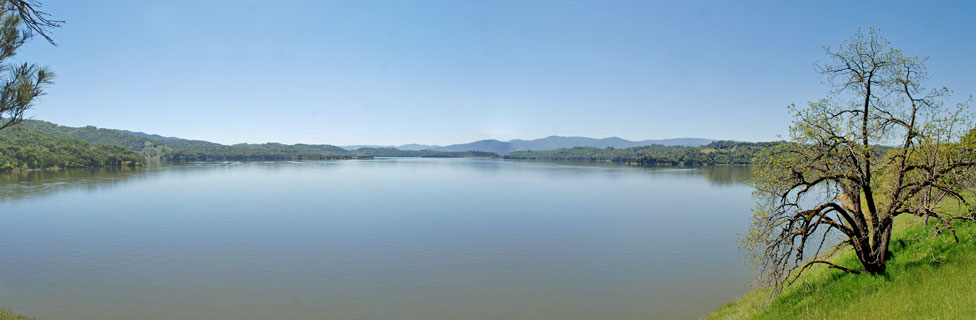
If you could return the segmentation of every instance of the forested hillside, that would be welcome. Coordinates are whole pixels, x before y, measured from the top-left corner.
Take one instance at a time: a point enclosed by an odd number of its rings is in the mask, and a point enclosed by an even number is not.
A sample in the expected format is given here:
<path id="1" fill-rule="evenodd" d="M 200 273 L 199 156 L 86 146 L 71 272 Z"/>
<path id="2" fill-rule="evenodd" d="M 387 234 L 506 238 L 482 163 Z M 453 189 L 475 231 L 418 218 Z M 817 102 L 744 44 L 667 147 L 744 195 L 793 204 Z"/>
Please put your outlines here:
<path id="1" fill-rule="evenodd" d="M 92 127 L 69 127 L 36 120 L 26 120 L 14 130 L 6 130 L 4 145 L 13 149 L 4 150 L 3 168 L 79 167 L 116 165 L 116 162 L 141 163 L 146 159 L 156 159 L 168 161 L 343 159 L 380 157 L 497 157 L 496 153 L 477 151 L 456 152 L 423 150 L 402 150 L 394 148 L 362 148 L 350 151 L 333 145 L 285 144 L 275 143 L 226 145 L 204 141 L 183 139 Z M 612 148 L 580 147 L 541 151 L 515 151 L 504 157 L 508 159 L 578 161 L 600 161 L 652 165 L 675 165 L 750 164 L 757 151 L 777 143 L 755 143 L 724 141 L 716 141 L 703 146 L 673 146 L 655 145 L 627 148 Z M 78 158 L 84 148 L 92 150 L 87 158 Z"/>
<path id="2" fill-rule="evenodd" d="M 403 150 L 395 148 L 361 148 L 350 152 L 359 156 L 384 157 L 417 157 L 440 158 L 473 157 L 498 157 L 496 153 L 477 151 L 455 152 L 424 150 Z"/>
<path id="3" fill-rule="evenodd" d="M 145 157 L 121 146 L 111 145 L 93 145 L 83 140 L 67 137 L 61 137 L 23 127 L 15 126 L 0 132 L 0 171 L 7 171 L 23 169 L 100 167 L 135 165 L 142 165 L 145 161 Z"/>
<path id="4" fill-rule="evenodd" d="M 442 147 L 432 146 L 428 150 L 457 152 L 474 151 L 492 152 L 501 155 L 506 155 L 512 152 L 536 150 L 534 151 L 549 151 L 564 148 L 584 147 L 601 148 L 614 148 L 621 149 L 655 145 L 670 146 L 685 146 L 694 147 L 704 145 L 713 141 L 708 139 L 690 138 L 684 138 L 653 140 L 632 141 L 616 137 L 599 139 L 583 137 L 550 136 L 545 138 L 529 140 L 516 139 L 508 141 L 490 140 L 482 140 L 469 143 L 451 145 Z"/>
<path id="5" fill-rule="evenodd" d="M 744 165 L 752 163 L 752 159 L 759 150 L 777 144 L 777 142 L 751 143 L 746 142 L 717 141 L 698 147 L 655 145 L 621 149 L 584 147 L 568 148 L 545 151 L 514 151 L 505 157 L 508 159 L 543 160 L 576 161 L 600 161 L 626 163 L 645 165 L 684 165 L 689 166 L 723 164 L 737 164 Z"/>
<path id="6" fill-rule="evenodd" d="M 151 134 L 144 136 L 113 129 L 96 128 L 92 126 L 80 127 L 70 127 L 57 125 L 49 122 L 34 120 L 26 120 L 19 126 L 55 135 L 80 139 L 96 145 L 101 144 L 121 146 L 127 149 L 138 152 L 147 158 L 177 161 L 230 160 L 266 160 L 341 159 L 353 158 L 357 156 L 341 148 L 329 145 L 287 145 L 276 143 L 226 145 L 204 141 L 172 138 L 153 139 Z"/>
<path id="7" fill-rule="evenodd" d="M 34 130 L 57 136 L 71 137 L 85 141 L 95 145 L 104 144 L 121 146 L 131 150 L 140 151 L 145 147 L 146 142 L 151 142 L 152 140 L 110 129 L 97 128 L 93 126 L 79 127 L 71 127 L 63 126 L 48 122 L 36 120 L 25 120 L 17 126 L 22 128 Z"/>
<path id="8" fill-rule="evenodd" d="M 140 164 L 146 159 L 155 159 L 168 161 L 253 160 L 302 160 L 345 159 L 379 157 L 489 157 L 498 155 L 487 152 L 408 151 L 391 148 L 367 148 L 351 151 L 332 145 L 316 145 L 302 144 L 288 145 L 276 143 L 225 145 L 206 141 L 182 139 L 120 130 L 91 127 L 70 127 L 37 120 L 25 120 L 11 133 L 6 145 L 17 148 L 18 158 L 31 160 L 9 161 L 11 167 L 27 167 L 34 168 L 57 167 L 91 167 L 112 165 L 97 161 L 70 161 L 70 165 L 58 164 L 48 160 L 59 157 L 68 157 L 59 153 L 73 151 L 63 148 L 49 148 L 45 151 L 31 146 L 47 141 L 60 139 L 61 143 L 82 143 L 107 155 L 125 151 L 129 157 L 136 155 Z M 35 159 L 49 159 L 42 162 Z"/>

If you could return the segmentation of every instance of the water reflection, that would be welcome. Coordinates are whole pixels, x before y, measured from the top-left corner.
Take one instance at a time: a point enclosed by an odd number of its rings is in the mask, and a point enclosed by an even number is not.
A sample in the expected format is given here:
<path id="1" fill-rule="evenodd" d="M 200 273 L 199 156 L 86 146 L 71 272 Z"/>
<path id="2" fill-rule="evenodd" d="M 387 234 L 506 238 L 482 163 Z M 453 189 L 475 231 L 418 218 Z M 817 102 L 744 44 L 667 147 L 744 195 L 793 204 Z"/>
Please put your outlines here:
<path id="1" fill-rule="evenodd" d="M 20 172 L 0 173 L 0 202 L 42 197 L 70 190 L 84 190 L 90 192 L 95 192 L 109 188 L 113 188 L 120 184 L 132 179 L 144 178 L 148 170 L 144 168 L 126 168 L 77 169 L 30 171 Z"/>
<path id="2" fill-rule="evenodd" d="M 550 170 L 554 172 L 565 171 L 570 171 L 582 173 L 578 168 L 586 168 L 605 169 L 601 172 L 608 175 L 623 175 L 646 174 L 681 176 L 698 179 L 703 178 L 712 184 L 719 186 L 725 186 L 740 185 L 752 178 L 754 174 L 751 166 L 729 166 L 725 165 L 684 167 L 678 166 L 635 166 L 609 162 L 589 162 L 555 161 L 519 160 L 515 162 L 538 164 L 545 170 Z M 591 171 L 590 173 L 602 171 Z"/>
<path id="3" fill-rule="evenodd" d="M 321 169 L 338 169 L 346 164 L 367 167 L 398 167 L 410 170 L 421 168 L 443 168 L 447 163 L 490 175 L 500 171 L 515 172 L 529 172 L 533 174 L 546 174 L 552 177 L 572 179 L 573 175 L 599 174 L 610 178 L 635 175 L 667 175 L 706 179 L 709 183 L 720 186 L 738 185 L 753 177 L 752 167 L 742 166 L 665 167 L 639 167 L 612 163 L 553 161 L 509 161 L 489 159 L 438 159 L 434 160 L 419 158 L 377 158 L 372 160 L 298 161 L 244 161 L 170 163 L 147 167 L 139 167 L 51 170 L 0 173 L 0 202 L 21 199 L 41 197 L 74 189 L 95 192 L 109 188 L 114 188 L 131 180 L 145 179 L 161 173 L 184 176 L 194 174 L 199 171 L 230 170 L 237 168 L 246 168 L 265 171 L 269 173 L 300 170 L 304 167 L 315 167 Z M 592 170 L 579 170 L 586 167 Z"/>
<path id="4" fill-rule="evenodd" d="M 739 261 L 734 239 L 747 225 L 751 201 L 748 187 L 735 182 L 751 172 L 743 167 L 647 168 L 605 164 L 549 163 L 478 159 L 377 159 L 366 161 L 233 162 L 188 163 L 130 170 L 84 170 L 22 173 L 0 176 L 0 298 L 0 303 L 44 319 L 463 319 L 602 319 L 696 318 L 739 295 L 750 273 Z"/>
<path id="5" fill-rule="evenodd" d="M 710 166 L 700 168 L 699 171 L 705 179 L 716 185 L 728 186 L 741 184 L 747 182 L 754 177 L 753 168 L 748 166 Z"/>

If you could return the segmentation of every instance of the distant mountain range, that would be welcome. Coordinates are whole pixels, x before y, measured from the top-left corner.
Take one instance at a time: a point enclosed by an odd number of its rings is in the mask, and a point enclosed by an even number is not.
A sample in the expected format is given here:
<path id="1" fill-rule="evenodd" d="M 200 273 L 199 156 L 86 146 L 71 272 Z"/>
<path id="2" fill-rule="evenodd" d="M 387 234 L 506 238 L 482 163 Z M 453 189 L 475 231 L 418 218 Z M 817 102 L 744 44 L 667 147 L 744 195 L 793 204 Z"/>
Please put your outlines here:
<path id="1" fill-rule="evenodd" d="M 501 141 L 492 139 L 445 146 L 414 144 L 395 146 L 373 145 L 355 145 L 339 147 L 331 145 L 310 145 L 306 144 L 286 145 L 275 143 L 226 145 L 204 141 L 184 139 L 128 130 L 96 128 L 92 126 L 80 127 L 69 127 L 36 120 L 26 120 L 21 125 L 25 128 L 59 136 L 65 136 L 83 140 L 96 145 L 100 144 L 117 145 L 146 155 L 151 158 L 160 156 L 165 159 L 208 160 L 300 158 L 317 158 L 377 156 L 484 156 L 490 153 L 503 156 L 517 151 L 547 151 L 565 148 L 584 147 L 620 149 L 655 145 L 696 147 L 710 144 L 713 140 L 697 138 L 682 138 L 633 141 L 615 137 L 599 139 L 583 137 L 550 136 L 542 139 Z"/>
<path id="2" fill-rule="evenodd" d="M 227 145 L 199 140 L 191 140 L 133 131 L 98 128 L 93 126 L 71 127 L 35 120 L 25 120 L 20 125 L 0 131 L 0 171 L 57 167 L 63 168 L 136 165 L 150 161 L 306 160 L 321 159 L 370 159 L 374 157 L 503 157 L 510 159 L 588 161 L 607 161 L 658 165 L 665 164 L 747 164 L 757 148 L 765 148 L 766 144 L 686 138 L 632 141 L 616 137 L 597 139 L 592 138 L 552 136 L 533 140 L 482 140 L 469 143 L 443 146 L 412 144 L 395 147 L 370 145 L 346 146 L 268 143 Z"/>
<path id="3" fill-rule="evenodd" d="M 285 145 L 280 143 L 242 144 L 227 145 L 199 140 L 190 140 L 126 130 L 98 128 L 93 126 L 70 127 L 37 120 L 25 120 L 14 130 L 10 129 L 0 132 L 0 147 L 7 145 L 16 147 L 5 151 L 29 149 L 29 153 L 17 153 L 15 158 L 4 158 L 4 150 L 0 150 L 0 171 L 23 166 L 31 167 L 35 163 L 42 167 L 51 166 L 65 166 L 58 163 L 58 157 L 69 159 L 80 165 L 87 163 L 119 163 L 134 153 L 148 159 L 187 161 L 214 160 L 300 160 L 323 159 L 360 159 L 376 157 L 498 157 L 495 153 L 475 151 L 458 152 L 427 150 L 405 150 L 372 146 L 358 146 L 354 151 L 327 144 L 314 145 L 306 144 Z M 66 149 L 76 150 L 78 154 L 61 155 Z M 30 159 L 42 156 L 49 161 L 42 163 Z M 103 147 L 117 145 L 118 149 Z M 415 146 L 419 149 L 428 149 L 423 146 Z M 85 151 L 94 147 L 101 149 Z M 71 144 L 71 148 L 61 146 Z M 60 141 L 57 143 L 47 143 L 51 141 Z"/>
<path id="4" fill-rule="evenodd" d="M 607 148 L 627 148 L 653 145 L 676 146 L 690 146 L 695 147 L 705 145 L 714 141 L 709 139 L 695 138 L 675 138 L 669 139 L 633 141 L 615 137 L 599 139 L 593 138 L 579 137 L 550 136 L 545 138 L 530 140 L 517 139 L 508 141 L 491 140 L 482 140 L 468 143 L 443 146 L 412 144 L 397 146 L 367 146 L 363 145 L 343 146 L 346 150 L 356 150 L 362 148 L 396 148 L 402 150 L 426 150 L 450 152 L 467 152 L 472 151 L 489 152 L 504 155 L 517 151 L 545 151 L 563 148 L 584 147 Z"/>
<path id="5" fill-rule="evenodd" d="M 141 132 L 138 132 L 120 129 L 116 129 L 116 131 L 138 136 L 151 139 L 158 140 L 181 140 L 181 138 L 173 137 L 168 137 L 162 136 L 155 134 L 149 134 Z"/>

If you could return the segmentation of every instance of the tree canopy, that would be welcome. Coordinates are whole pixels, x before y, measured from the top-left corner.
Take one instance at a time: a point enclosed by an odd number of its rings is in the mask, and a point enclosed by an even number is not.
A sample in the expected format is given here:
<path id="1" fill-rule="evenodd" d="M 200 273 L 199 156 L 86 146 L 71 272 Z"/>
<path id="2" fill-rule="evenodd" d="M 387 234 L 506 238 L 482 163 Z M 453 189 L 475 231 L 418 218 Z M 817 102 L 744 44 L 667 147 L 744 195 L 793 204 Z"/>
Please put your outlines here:
<path id="1" fill-rule="evenodd" d="M 790 106 L 794 115 L 788 142 L 762 151 L 756 161 L 755 195 L 757 203 L 751 228 L 742 243 L 757 272 L 757 280 L 778 286 L 812 265 L 821 264 L 852 273 L 884 273 L 887 260 L 891 258 L 888 248 L 895 216 L 909 214 L 932 218 L 939 222 L 937 232 L 944 230 L 953 231 L 952 222 L 975 220 L 961 181 L 976 163 L 976 137 L 964 137 L 973 124 L 968 102 L 946 105 L 950 92 L 947 88 L 928 89 L 923 85 L 928 79 L 924 58 L 908 56 L 893 47 L 876 29 L 859 32 L 836 48 L 825 47 L 828 60 L 817 68 L 830 90 L 826 97 L 802 107 Z M 831 246 L 832 237 L 840 237 L 840 245 L 853 247 L 862 268 L 846 268 L 820 258 L 822 248 Z M 958 201 L 969 209 L 969 215 L 949 216 L 937 206 L 944 201 Z"/>
<path id="2" fill-rule="evenodd" d="M 0 132 L 0 171 L 6 171 L 22 169 L 67 168 L 112 167 L 135 165 L 142 165 L 145 161 L 145 157 L 121 146 L 111 145 L 92 145 L 87 142 L 77 139 L 68 137 L 61 137 L 33 130 L 20 126 L 16 126 Z"/>
<path id="3" fill-rule="evenodd" d="M 39 34 L 53 44 L 53 40 L 47 33 L 50 29 L 59 27 L 61 22 L 49 19 L 47 14 L 38 10 L 40 3 L 30 0 L 0 0 L 0 75 L 0 126 L 0 130 L 23 121 L 25 111 L 32 107 L 37 97 L 44 94 L 44 88 L 51 83 L 55 74 L 47 68 L 31 63 L 10 63 L 11 58 L 15 56 L 18 49 L 35 34 Z"/>

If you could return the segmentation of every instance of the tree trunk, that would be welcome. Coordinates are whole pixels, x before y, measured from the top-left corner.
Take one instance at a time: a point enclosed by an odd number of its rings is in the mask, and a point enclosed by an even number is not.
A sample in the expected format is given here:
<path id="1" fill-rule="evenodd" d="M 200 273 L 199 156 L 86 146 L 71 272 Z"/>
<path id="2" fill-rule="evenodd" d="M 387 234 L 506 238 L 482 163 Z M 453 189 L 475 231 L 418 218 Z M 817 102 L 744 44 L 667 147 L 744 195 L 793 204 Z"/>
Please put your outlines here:
<path id="1" fill-rule="evenodd" d="M 893 222 L 891 218 L 886 218 L 879 221 L 873 231 L 873 240 L 870 252 L 865 252 L 858 254 L 859 259 L 865 271 L 874 274 L 884 274 L 886 270 L 886 261 L 891 258 L 891 254 L 889 250 L 890 239 Z"/>
<path id="2" fill-rule="evenodd" d="M 882 261 L 875 260 L 875 261 L 869 263 L 865 263 L 864 266 L 864 271 L 873 274 L 884 274 L 886 267 L 886 262 Z"/>

